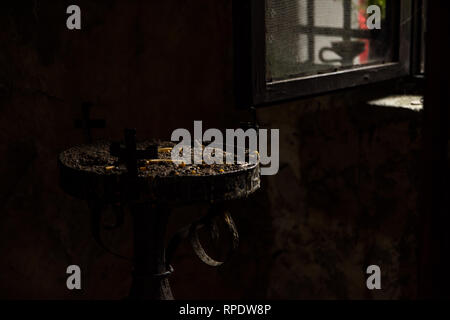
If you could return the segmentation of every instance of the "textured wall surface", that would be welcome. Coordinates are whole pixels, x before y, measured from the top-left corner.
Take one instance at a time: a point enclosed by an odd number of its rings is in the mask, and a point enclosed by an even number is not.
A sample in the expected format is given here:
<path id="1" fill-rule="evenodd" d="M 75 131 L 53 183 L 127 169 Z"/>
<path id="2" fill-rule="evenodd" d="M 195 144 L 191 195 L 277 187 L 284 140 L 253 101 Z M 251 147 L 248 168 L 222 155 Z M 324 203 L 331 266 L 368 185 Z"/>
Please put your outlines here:
<path id="1" fill-rule="evenodd" d="M 417 161 L 420 144 L 419 114 L 415 111 L 361 106 L 346 107 L 349 95 L 339 95 L 332 98 L 308 103 L 317 110 L 303 114 L 297 110 L 306 102 L 287 105 L 282 109 L 272 108 L 263 111 L 261 117 L 271 122 L 271 126 L 281 128 L 281 154 L 282 168 L 277 176 L 271 178 L 267 186 L 271 205 L 272 224 L 275 228 L 271 251 L 275 252 L 267 295 L 274 298 L 336 298 L 340 299 L 381 298 L 386 299 L 415 297 L 417 280 L 416 247 L 418 165 Z M 383 274 L 381 291 L 368 291 L 365 285 L 367 265 L 380 265 Z"/>
<path id="2" fill-rule="evenodd" d="M 247 115 L 233 107 L 232 76 L 231 1 L 79 1 L 83 18 L 81 31 L 69 31 L 65 27 L 67 1 L 23 1 L 0 4 L 0 155 L 0 212 L 0 298 L 68 298 L 118 299 L 127 295 L 130 282 L 131 263 L 113 257 L 99 248 L 90 235 L 88 210 L 86 204 L 64 194 L 58 186 L 56 155 L 65 148 L 85 141 L 82 130 L 74 128 L 74 120 L 82 117 L 81 102 L 93 103 L 92 117 L 106 119 L 107 128 L 93 130 L 94 139 L 120 138 L 124 127 L 137 127 L 139 137 L 169 138 L 172 131 L 180 127 L 191 129 L 195 120 L 203 120 L 204 127 L 233 128 Z M 258 114 L 263 126 L 280 129 L 280 171 L 278 175 L 263 178 L 263 189 L 246 201 L 229 203 L 242 237 L 239 250 L 231 261 L 217 270 L 200 264 L 186 243 L 182 245 L 173 263 L 176 271 L 171 278 L 174 294 L 178 298 L 398 298 L 415 296 L 416 258 L 416 152 L 420 137 L 416 121 L 388 110 L 366 110 L 361 103 L 366 94 L 362 89 L 287 103 L 259 110 Z M 131 256 L 130 218 L 126 218 L 124 229 L 108 233 L 105 240 L 117 251 Z M 175 209 L 169 229 L 173 232 L 204 212 L 204 205 Z M 372 293 L 365 288 L 365 266 L 378 263 L 382 269 L 383 291 Z M 77 263 L 83 269 L 83 290 L 76 292 L 66 290 L 66 266 Z"/>

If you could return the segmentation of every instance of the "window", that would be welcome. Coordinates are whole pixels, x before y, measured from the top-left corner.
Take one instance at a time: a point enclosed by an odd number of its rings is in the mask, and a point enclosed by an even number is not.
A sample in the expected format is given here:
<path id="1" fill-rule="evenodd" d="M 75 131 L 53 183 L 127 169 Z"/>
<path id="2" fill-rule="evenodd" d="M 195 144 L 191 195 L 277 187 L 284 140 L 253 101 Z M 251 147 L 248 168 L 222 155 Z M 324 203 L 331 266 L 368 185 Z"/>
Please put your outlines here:
<path id="1" fill-rule="evenodd" d="M 390 15 L 394 11 L 386 7 L 386 0 L 371 1 L 367 0 L 266 0 L 267 7 L 265 20 L 266 30 L 266 81 L 273 81 L 350 69 L 360 66 L 381 64 L 394 61 L 395 57 L 393 45 L 395 41 L 394 34 L 389 31 L 394 29 Z M 377 3 L 381 9 L 382 29 L 369 30 L 367 26 L 367 7 L 373 3 Z"/>
<path id="2" fill-rule="evenodd" d="M 410 59 L 412 16 L 412 0 L 244 0 L 234 2 L 235 50 L 235 81 L 239 104 L 255 105 L 267 103 L 385 80 L 410 74 Z M 369 29 L 367 22 L 367 7 L 374 4 L 380 8 L 381 29 Z"/>

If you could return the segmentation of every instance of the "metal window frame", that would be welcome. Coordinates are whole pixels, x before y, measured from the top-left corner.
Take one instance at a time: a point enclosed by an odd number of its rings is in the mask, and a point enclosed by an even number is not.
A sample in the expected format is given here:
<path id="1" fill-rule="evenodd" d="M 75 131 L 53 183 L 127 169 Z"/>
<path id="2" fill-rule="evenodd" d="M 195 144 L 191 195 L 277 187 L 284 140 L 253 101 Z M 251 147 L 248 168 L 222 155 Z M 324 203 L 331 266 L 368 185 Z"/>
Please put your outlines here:
<path id="1" fill-rule="evenodd" d="M 425 40 L 424 38 L 426 29 L 426 25 L 424 20 L 426 16 L 427 12 L 427 0 L 414 0 L 413 6 L 413 10 L 412 41 L 412 45 L 413 49 L 411 55 L 411 71 L 412 75 L 417 76 L 422 76 L 425 74 L 421 69 L 422 58 L 424 61 L 425 49 Z"/>
<path id="2" fill-rule="evenodd" d="M 234 88 L 237 107 L 243 107 L 264 105 L 328 92 L 397 78 L 410 75 L 411 69 L 411 48 L 413 0 L 399 0 L 398 13 L 399 19 L 397 42 L 393 44 L 398 47 L 397 61 L 378 65 L 365 66 L 352 69 L 316 75 L 298 77 L 280 81 L 266 82 L 266 65 L 265 0 L 234 0 L 233 5 L 234 66 Z"/>

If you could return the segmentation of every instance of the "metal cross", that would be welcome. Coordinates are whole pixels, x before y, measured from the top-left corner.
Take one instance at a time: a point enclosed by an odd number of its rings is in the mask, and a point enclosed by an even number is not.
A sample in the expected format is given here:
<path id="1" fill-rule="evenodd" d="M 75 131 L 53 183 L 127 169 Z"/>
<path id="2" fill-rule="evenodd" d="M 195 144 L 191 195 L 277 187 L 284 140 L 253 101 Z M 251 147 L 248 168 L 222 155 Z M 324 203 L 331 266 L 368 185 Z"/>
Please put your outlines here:
<path id="1" fill-rule="evenodd" d="M 110 147 L 110 153 L 111 155 L 119 158 L 119 162 L 125 162 L 127 167 L 128 173 L 131 177 L 137 177 L 137 160 L 142 159 L 154 159 L 158 158 L 158 145 L 156 144 L 151 145 L 144 150 L 137 150 L 136 145 L 136 129 L 125 129 L 124 135 L 125 137 L 125 145 L 123 145 L 118 142 L 113 142 Z"/>
<path id="2" fill-rule="evenodd" d="M 79 119 L 75 120 L 75 127 L 78 128 L 82 128 L 84 131 L 85 136 L 88 144 L 92 142 L 92 138 L 91 129 L 96 128 L 105 128 L 107 122 L 103 119 L 90 119 L 90 113 L 92 106 L 92 104 L 88 102 L 83 102 L 82 105 L 82 119 Z"/>

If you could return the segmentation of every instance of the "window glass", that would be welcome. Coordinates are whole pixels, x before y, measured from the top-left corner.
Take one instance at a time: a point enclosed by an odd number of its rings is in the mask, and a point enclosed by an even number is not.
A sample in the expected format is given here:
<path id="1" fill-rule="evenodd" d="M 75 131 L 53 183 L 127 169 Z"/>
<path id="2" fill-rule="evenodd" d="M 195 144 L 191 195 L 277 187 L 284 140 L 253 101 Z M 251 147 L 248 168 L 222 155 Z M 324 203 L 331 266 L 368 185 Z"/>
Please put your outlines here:
<path id="1" fill-rule="evenodd" d="M 266 81 L 273 81 L 332 72 L 369 65 L 381 64 L 394 61 L 396 53 L 394 46 L 394 30 L 390 22 L 394 13 L 392 1 L 388 0 L 266 0 Z M 375 29 L 369 30 L 367 23 L 367 8 L 371 5 L 377 5 L 380 9 L 380 15 L 381 29 Z"/>

